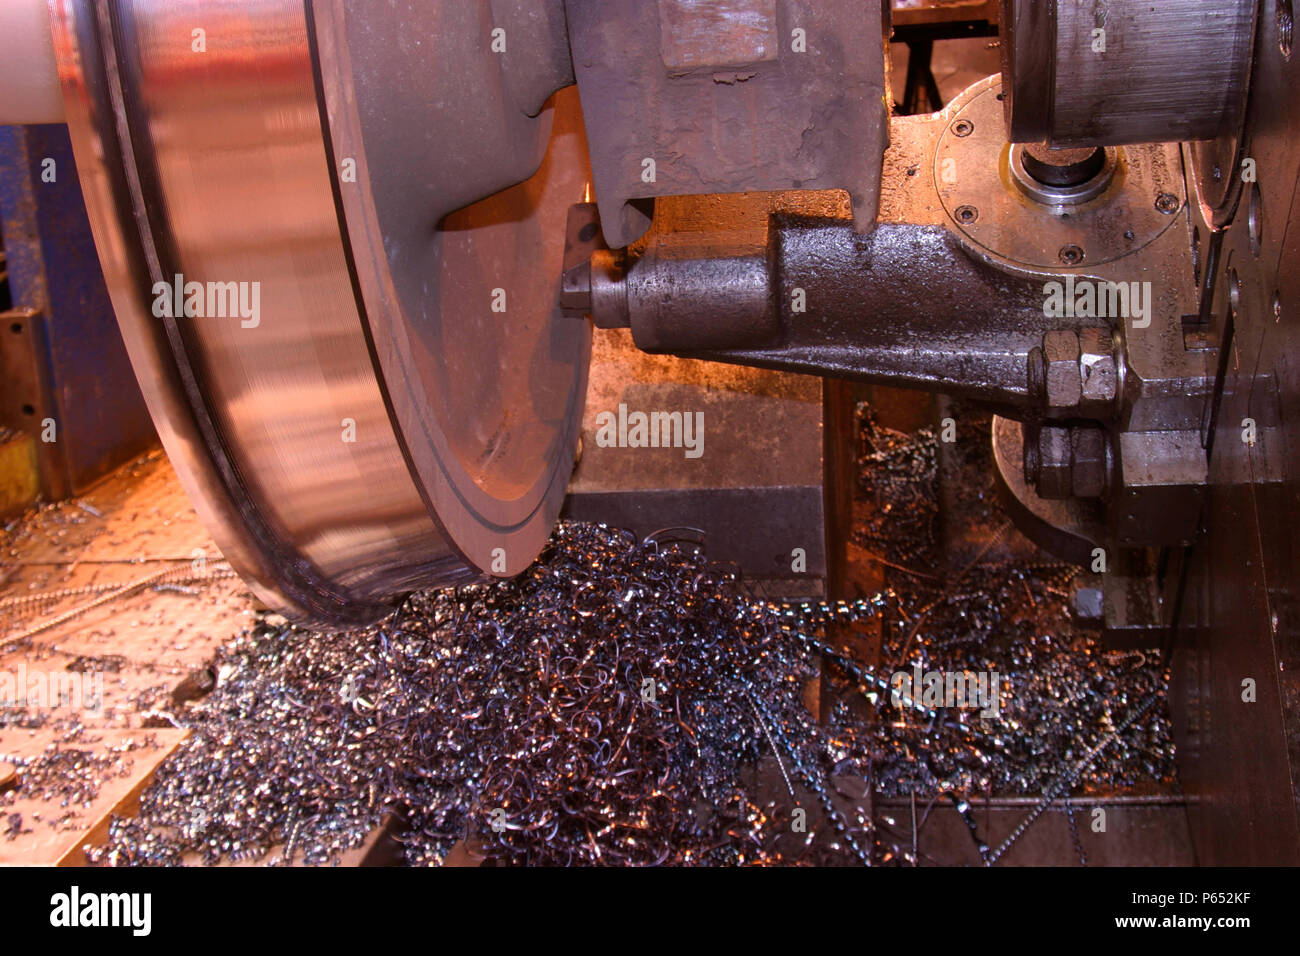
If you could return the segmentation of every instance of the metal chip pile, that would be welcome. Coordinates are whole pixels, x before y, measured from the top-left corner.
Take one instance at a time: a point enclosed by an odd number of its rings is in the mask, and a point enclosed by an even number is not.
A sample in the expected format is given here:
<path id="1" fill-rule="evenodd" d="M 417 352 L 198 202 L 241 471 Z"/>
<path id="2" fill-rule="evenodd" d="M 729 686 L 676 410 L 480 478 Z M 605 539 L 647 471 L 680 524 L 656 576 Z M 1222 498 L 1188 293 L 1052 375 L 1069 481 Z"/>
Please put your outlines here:
<path id="1" fill-rule="evenodd" d="M 924 573 L 885 569 L 893 600 L 882 620 L 881 674 L 919 670 L 998 672 L 1004 677 L 1000 720 L 967 722 L 914 720 L 887 735 L 841 714 L 839 732 L 859 743 L 854 752 L 871 756 L 876 791 L 884 797 L 937 792 L 1036 794 L 1053 784 L 1064 765 L 1081 757 L 1152 696 L 1162 702 L 1167 678 L 1155 651 L 1105 652 L 1088 636 L 1076 632 L 1067 610 L 1076 567 L 1063 564 L 1017 564 L 984 559 L 1010 527 L 991 495 L 981 518 L 994 529 L 980 554 L 956 574 L 943 576 L 934 555 L 938 519 L 935 434 L 930 428 L 908 435 L 881 428 L 868 413 L 863 419 L 862 491 L 880 503 L 856 539 Z M 1151 706 L 1149 716 L 1112 744 L 1079 778 L 1093 787 L 1128 787 L 1143 781 L 1170 781 L 1175 771 L 1170 726 L 1162 707 Z M 992 474 L 986 462 L 974 469 L 980 475 Z"/>
<path id="2" fill-rule="evenodd" d="M 701 556 L 587 524 L 560 527 L 542 560 L 514 582 L 417 595 L 382 626 L 352 633 L 326 634 L 266 624 L 241 637 L 219 657 L 217 690 L 176 717 L 196 733 L 160 770 L 137 819 L 116 822 L 109 845 L 92 856 L 111 863 L 175 863 L 194 850 L 206 861 L 265 854 L 273 845 L 284 858 L 326 863 L 360 842 L 390 808 L 403 814 L 407 860 L 414 864 L 437 862 L 468 837 L 488 859 L 510 863 L 739 863 L 775 859 L 765 847 L 770 810 L 739 779 L 776 741 L 790 774 L 816 782 L 824 767 L 824 737 L 801 702 L 801 683 L 813 675 L 808 648 L 785 634 L 773 609 L 747 600 L 732 571 L 711 567 Z"/>
<path id="3" fill-rule="evenodd" d="M 899 863 L 916 855 L 850 797 L 869 784 L 878 795 L 948 796 L 966 814 L 969 797 L 991 791 L 1060 798 L 1076 788 L 1170 778 L 1172 762 L 1161 669 L 1140 655 L 1106 655 L 1070 629 L 1063 611 L 1070 572 L 1058 566 L 1019 568 L 974 564 L 956 580 L 901 575 L 895 591 L 850 604 L 776 605 L 754 600 L 733 570 L 712 565 L 697 550 L 588 525 L 561 525 L 539 561 L 515 581 L 416 595 L 380 626 L 350 633 L 318 634 L 269 618 L 220 653 L 213 693 L 173 709 L 171 719 L 194 733 L 159 770 L 135 818 L 115 820 L 107 845 L 90 851 L 92 862 L 168 864 L 254 858 L 275 862 L 334 863 L 392 813 L 409 864 L 440 864 L 457 846 L 488 862 L 511 864 L 602 864 Z M 898 498 L 888 502 L 908 542 L 877 541 L 894 559 L 919 558 L 918 529 L 933 526 L 933 487 L 933 436 L 879 441 L 875 455 Z M 1005 681 L 999 718 L 893 700 L 885 691 L 888 674 L 913 666 L 999 670 Z M 869 669 L 840 648 L 841 625 L 873 618 L 882 627 L 881 664 Z M 838 701 L 822 726 L 804 706 L 804 690 L 822 667 L 823 698 Z M 989 863 L 1002 851 L 980 846 Z"/>
<path id="4" fill-rule="evenodd" d="M 885 579 L 894 597 L 881 621 L 880 671 L 1000 673 L 1002 679 L 1000 715 L 995 719 L 954 719 L 950 710 L 932 718 L 920 708 L 905 709 L 886 727 L 867 721 L 842 700 L 829 716 L 832 733 L 855 768 L 870 775 L 879 797 L 951 797 L 975 831 L 965 800 L 974 795 L 1045 795 L 1068 801 L 1071 791 L 1098 792 L 1144 784 L 1172 784 L 1176 775 L 1172 729 L 1165 703 L 1168 673 L 1157 651 L 1104 651 L 1087 633 L 1076 630 L 1068 611 L 1076 568 L 1068 564 L 1013 561 L 995 557 L 1011 527 L 993 489 L 987 416 L 961 415 L 959 478 L 950 481 L 959 498 L 958 508 L 984 530 L 985 540 L 956 572 L 949 571 L 940 538 L 938 444 L 933 428 L 906 435 L 880 426 L 867 406 L 861 411 L 860 494 L 875 505 L 853 535 L 860 546 L 887 555 Z M 985 862 L 994 862 L 1010 845 L 991 849 L 975 838 Z M 910 859 L 915 849 L 894 847 L 899 856 Z"/>

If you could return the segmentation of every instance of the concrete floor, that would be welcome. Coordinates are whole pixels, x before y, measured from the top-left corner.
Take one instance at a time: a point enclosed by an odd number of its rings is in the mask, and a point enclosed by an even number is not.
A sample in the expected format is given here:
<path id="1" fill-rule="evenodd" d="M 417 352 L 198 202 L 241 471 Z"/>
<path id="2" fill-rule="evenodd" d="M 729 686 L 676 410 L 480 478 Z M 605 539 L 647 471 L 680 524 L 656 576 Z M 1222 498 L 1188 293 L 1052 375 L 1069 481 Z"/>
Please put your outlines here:
<path id="1" fill-rule="evenodd" d="M 0 529 L 0 764 L 37 763 L 18 772 L 37 775 L 60 759 L 95 769 L 100 785 L 79 788 L 75 771 L 69 770 L 62 784 L 45 788 L 47 799 L 18 798 L 15 790 L 0 794 L 0 863 L 50 864 L 80 862 L 78 849 L 102 829 L 111 810 L 127 805 L 152 770 L 185 735 L 152 713 L 185 679 L 206 666 L 217 646 L 250 621 L 255 606 L 242 581 L 226 572 L 217 551 L 160 451 L 128 465 L 79 498 L 31 511 Z M 120 591 L 166 571 L 199 579 L 187 584 L 159 584 Z M 34 629 L 102 598 L 102 605 L 33 634 Z M 59 703 L 59 694 L 71 694 L 74 699 Z"/>

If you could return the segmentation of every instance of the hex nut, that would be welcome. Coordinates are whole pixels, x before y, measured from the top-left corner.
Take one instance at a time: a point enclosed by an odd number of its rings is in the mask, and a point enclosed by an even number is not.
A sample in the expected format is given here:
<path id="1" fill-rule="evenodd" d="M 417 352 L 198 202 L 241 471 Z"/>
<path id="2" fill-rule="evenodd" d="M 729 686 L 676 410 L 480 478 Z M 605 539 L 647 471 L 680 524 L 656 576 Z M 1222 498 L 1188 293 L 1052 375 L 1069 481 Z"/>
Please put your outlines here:
<path id="1" fill-rule="evenodd" d="M 1047 407 L 1055 409 L 1075 408 L 1082 398 L 1082 383 L 1080 369 L 1080 347 L 1078 335 L 1072 330 L 1047 332 L 1043 338 L 1043 351 L 1045 370 L 1044 376 Z"/>
<path id="2" fill-rule="evenodd" d="M 1080 358 L 1079 363 L 1081 386 L 1081 400 L 1085 403 L 1108 405 L 1116 399 L 1118 377 L 1111 333 L 1108 329 L 1090 328 L 1079 331 Z"/>
<path id="3" fill-rule="evenodd" d="M 1070 429 L 1062 427 L 1044 425 L 1038 433 L 1038 451 L 1039 471 L 1037 485 L 1038 496 L 1045 499 L 1060 500 L 1070 498 L 1073 493 L 1072 468 L 1072 453 Z"/>
<path id="4" fill-rule="evenodd" d="M 1101 428 L 1079 427 L 1070 430 L 1071 461 L 1071 483 L 1073 496 L 1081 498 L 1099 498 L 1105 493 L 1107 479 L 1105 433 Z"/>
<path id="5" fill-rule="evenodd" d="M 1069 427 L 1043 424 L 1034 435 L 1027 437 L 1026 454 L 1026 476 L 1034 483 L 1041 498 L 1052 500 L 1101 497 L 1106 491 L 1108 476 L 1106 435 L 1103 429 L 1094 427 Z M 1031 463 L 1037 476 L 1030 476 Z"/>

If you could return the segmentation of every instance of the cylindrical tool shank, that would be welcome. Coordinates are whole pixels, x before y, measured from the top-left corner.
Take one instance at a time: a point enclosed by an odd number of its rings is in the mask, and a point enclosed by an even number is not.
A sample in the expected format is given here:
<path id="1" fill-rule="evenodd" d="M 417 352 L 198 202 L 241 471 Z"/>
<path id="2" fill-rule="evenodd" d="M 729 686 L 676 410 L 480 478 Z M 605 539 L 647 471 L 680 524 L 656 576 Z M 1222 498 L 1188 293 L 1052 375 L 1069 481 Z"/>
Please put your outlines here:
<path id="1" fill-rule="evenodd" d="M 741 244 L 731 235 L 693 234 L 677 235 L 667 234 L 653 241 L 628 271 L 625 282 L 627 315 L 636 346 L 646 351 L 685 351 L 770 346 L 781 341 L 781 322 L 773 297 L 772 276 L 766 243 Z"/>

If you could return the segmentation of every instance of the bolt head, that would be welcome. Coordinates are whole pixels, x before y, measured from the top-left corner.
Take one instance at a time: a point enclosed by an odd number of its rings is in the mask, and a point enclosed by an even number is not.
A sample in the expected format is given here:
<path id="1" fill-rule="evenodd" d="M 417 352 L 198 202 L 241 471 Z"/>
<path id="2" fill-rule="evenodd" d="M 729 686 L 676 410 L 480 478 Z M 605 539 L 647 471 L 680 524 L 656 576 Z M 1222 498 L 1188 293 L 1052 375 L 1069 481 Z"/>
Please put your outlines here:
<path id="1" fill-rule="evenodd" d="M 1167 215 L 1171 215 L 1177 212 L 1181 207 L 1181 201 L 1174 195 L 1170 193 L 1160 193 L 1155 202 L 1155 208 L 1160 212 Z"/>
<path id="2" fill-rule="evenodd" d="M 1060 249 L 1058 253 L 1059 260 L 1066 266 L 1076 266 L 1080 264 L 1084 261 L 1085 255 L 1084 250 L 1079 246 L 1075 244 L 1067 244 Z"/>

